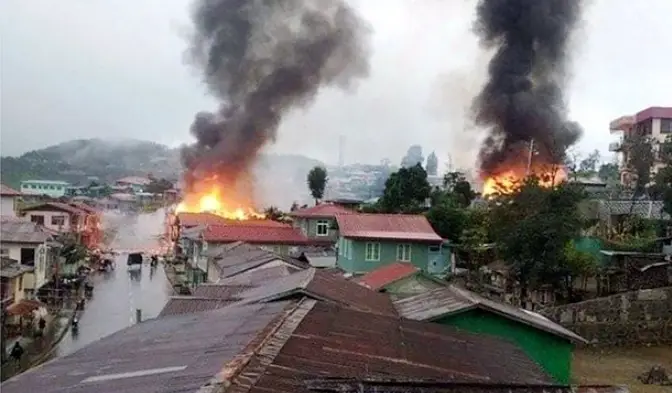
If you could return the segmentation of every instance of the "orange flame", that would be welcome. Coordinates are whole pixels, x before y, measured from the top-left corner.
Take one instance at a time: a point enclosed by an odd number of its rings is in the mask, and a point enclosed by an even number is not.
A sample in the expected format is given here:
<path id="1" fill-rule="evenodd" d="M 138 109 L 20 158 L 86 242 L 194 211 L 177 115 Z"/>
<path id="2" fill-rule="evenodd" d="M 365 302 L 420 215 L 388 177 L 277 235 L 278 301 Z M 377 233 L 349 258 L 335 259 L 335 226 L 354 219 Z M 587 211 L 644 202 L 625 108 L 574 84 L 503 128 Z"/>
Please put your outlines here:
<path id="1" fill-rule="evenodd" d="M 235 198 L 228 198 L 224 196 L 217 185 L 210 187 L 209 191 L 202 193 L 198 192 L 187 194 L 183 201 L 179 203 L 175 210 L 175 214 L 182 213 L 212 213 L 227 219 L 236 220 L 263 219 L 266 217 L 262 214 L 257 212 L 247 204 L 235 202 Z"/>
<path id="2" fill-rule="evenodd" d="M 520 183 L 522 183 L 528 175 L 527 168 L 509 168 L 501 171 L 498 174 L 486 177 L 483 184 L 482 193 L 484 197 L 500 194 L 509 194 L 514 192 Z M 565 169 L 560 166 L 544 166 L 530 169 L 529 174 L 537 176 L 539 180 L 539 186 L 550 188 L 566 180 L 567 176 Z"/>

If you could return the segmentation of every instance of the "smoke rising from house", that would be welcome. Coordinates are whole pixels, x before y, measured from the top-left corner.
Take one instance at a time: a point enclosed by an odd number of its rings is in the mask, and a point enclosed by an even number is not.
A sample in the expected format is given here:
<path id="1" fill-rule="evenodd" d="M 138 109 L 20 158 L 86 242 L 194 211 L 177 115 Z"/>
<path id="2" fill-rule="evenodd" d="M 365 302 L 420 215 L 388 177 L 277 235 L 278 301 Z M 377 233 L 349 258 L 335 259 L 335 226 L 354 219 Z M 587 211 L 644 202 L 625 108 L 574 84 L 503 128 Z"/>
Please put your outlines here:
<path id="1" fill-rule="evenodd" d="M 483 48 L 496 51 L 488 67 L 488 80 L 474 102 L 475 120 L 478 125 L 488 129 L 488 135 L 484 141 L 479 154 L 480 168 L 483 174 L 492 175 L 524 157 L 531 140 L 533 139 L 539 159 L 546 164 L 557 164 L 563 161 L 567 148 L 577 141 L 582 131 L 578 124 L 568 120 L 564 89 L 567 78 L 569 40 L 579 21 L 583 5 L 581 0 L 480 0 L 477 7 L 477 18 L 475 27 Z"/>
<path id="2" fill-rule="evenodd" d="M 247 173 L 264 145 L 274 140 L 283 117 L 291 110 L 309 105 L 322 87 L 331 86 L 348 89 L 357 80 L 368 76 L 368 39 L 371 31 L 345 0 L 278 0 L 274 1 L 254 0 L 200 0 L 195 3 L 192 18 L 195 30 L 187 54 L 188 61 L 199 70 L 210 93 L 219 100 L 221 105 L 218 111 L 198 113 L 190 129 L 197 142 L 182 149 L 182 161 L 186 170 L 185 181 L 188 189 L 201 178 L 215 175 L 225 184 L 233 184 Z"/>

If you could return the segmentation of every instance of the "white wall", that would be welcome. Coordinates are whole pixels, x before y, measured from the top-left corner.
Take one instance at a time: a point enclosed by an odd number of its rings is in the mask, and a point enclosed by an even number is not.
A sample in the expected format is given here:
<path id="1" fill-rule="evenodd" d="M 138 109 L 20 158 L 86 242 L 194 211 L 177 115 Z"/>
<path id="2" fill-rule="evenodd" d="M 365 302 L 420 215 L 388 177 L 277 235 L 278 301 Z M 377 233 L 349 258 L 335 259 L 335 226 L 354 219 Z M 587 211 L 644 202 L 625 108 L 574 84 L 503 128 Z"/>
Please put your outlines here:
<path id="1" fill-rule="evenodd" d="M 14 217 L 16 216 L 15 207 L 15 203 L 16 197 L 8 196 L 1 196 L 0 215 L 5 216 L 10 216 Z"/>
<path id="2" fill-rule="evenodd" d="M 2 242 L 0 246 L 4 250 L 8 251 L 7 256 L 10 258 L 20 262 L 21 260 L 21 248 L 31 248 L 35 249 L 35 258 L 34 263 L 35 269 L 33 274 L 27 274 L 24 278 L 24 289 L 33 289 L 40 288 L 46 281 L 46 266 L 48 246 L 45 244 L 30 244 L 10 243 Z"/>
<path id="3" fill-rule="evenodd" d="M 36 210 L 34 211 L 30 210 L 25 212 L 26 220 L 32 221 L 33 216 L 44 216 L 44 226 L 49 229 L 57 231 L 67 232 L 71 230 L 71 216 L 68 212 L 54 211 L 40 211 Z M 52 217 L 64 217 L 64 224 L 60 226 L 52 223 Z M 84 223 L 77 223 L 81 225 Z M 75 231 L 78 228 L 74 228 Z"/>

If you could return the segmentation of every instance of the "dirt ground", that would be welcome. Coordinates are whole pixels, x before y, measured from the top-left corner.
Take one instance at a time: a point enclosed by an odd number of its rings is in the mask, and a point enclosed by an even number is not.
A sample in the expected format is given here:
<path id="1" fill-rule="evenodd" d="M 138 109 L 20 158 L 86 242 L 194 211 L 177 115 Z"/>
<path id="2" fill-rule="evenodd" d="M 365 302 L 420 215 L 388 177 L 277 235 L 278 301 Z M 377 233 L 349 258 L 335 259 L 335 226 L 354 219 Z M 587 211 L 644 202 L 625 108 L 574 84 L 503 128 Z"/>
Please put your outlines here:
<path id="1" fill-rule="evenodd" d="M 653 385 L 644 385 L 637 380 L 637 376 L 648 370 L 655 365 L 660 365 L 667 370 L 668 375 L 672 375 L 672 345 L 632 349 L 620 349 L 596 350 L 583 349 L 575 351 L 573 365 L 573 374 L 577 383 L 586 384 L 608 384 L 625 385 L 630 388 L 631 393 L 672 393 L 672 387 L 664 387 Z"/>

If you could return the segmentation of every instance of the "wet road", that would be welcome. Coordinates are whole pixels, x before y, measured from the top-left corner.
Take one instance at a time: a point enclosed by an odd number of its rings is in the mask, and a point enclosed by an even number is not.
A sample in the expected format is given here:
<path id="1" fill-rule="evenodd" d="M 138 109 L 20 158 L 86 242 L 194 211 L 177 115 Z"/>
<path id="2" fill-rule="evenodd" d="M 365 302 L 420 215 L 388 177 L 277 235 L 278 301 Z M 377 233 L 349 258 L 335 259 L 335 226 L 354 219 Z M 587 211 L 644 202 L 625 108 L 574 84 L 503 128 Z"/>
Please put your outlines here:
<path id="1" fill-rule="evenodd" d="M 92 342 L 109 335 L 136 323 L 136 309 L 142 310 L 142 320 L 156 317 L 172 294 L 172 290 L 167 280 L 162 265 L 152 269 L 148 264 L 143 265 L 141 271 L 129 271 L 126 265 L 126 254 L 122 254 L 116 257 L 117 266 L 114 271 L 103 273 L 95 273 L 90 277 L 94 287 L 93 297 L 87 301 L 84 311 L 79 316 L 79 328 L 76 334 L 71 329 L 59 344 L 54 356 L 63 356 L 75 351 Z"/>

